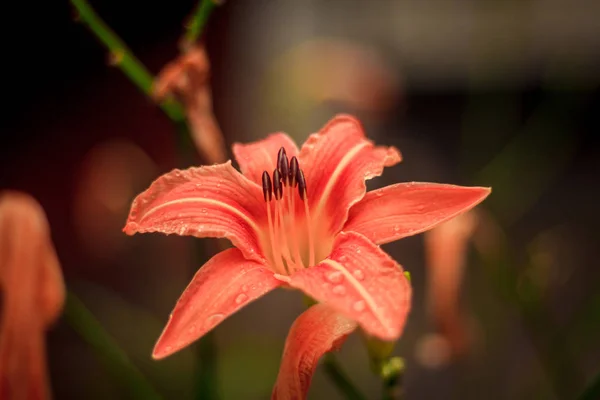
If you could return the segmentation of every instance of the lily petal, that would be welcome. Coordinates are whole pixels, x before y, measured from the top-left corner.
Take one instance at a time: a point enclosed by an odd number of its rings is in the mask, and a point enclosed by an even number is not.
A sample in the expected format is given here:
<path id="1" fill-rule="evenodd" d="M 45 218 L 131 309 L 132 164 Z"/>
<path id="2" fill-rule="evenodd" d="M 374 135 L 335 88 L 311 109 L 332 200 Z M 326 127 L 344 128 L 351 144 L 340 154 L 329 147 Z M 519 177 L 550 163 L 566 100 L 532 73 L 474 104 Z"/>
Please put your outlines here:
<path id="1" fill-rule="evenodd" d="M 491 188 L 479 187 L 467 187 L 444 184 L 411 182 L 392 185 L 376 190 L 368 192 L 364 198 L 351 209 L 344 230 L 358 232 L 377 244 L 387 243 L 426 231 L 441 223 L 450 219 L 474 207 L 485 199 L 491 192 Z"/>
<path id="2" fill-rule="evenodd" d="M 392 166 L 401 161 L 401 153 L 394 147 L 386 147 L 376 146 L 367 139 L 359 121 L 349 115 L 337 115 L 318 133 L 311 135 L 302 147 L 299 158 L 301 168 L 304 168 L 309 206 L 314 209 L 313 214 L 315 221 L 322 221 L 323 216 L 328 216 L 324 234 L 334 234 L 340 231 L 346 221 L 350 207 L 357 202 L 365 195 L 366 189 L 365 180 L 381 175 L 385 166 Z"/>
<path id="3" fill-rule="evenodd" d="M 217 325 L 223 320 L 249 303 L 259 298 L 282 284 L 264 264 L 245 259 L 239 249 L 232 248 L 223 251 L 211 258 L 196 274 L 179 299 L 162 334 L 157 342 L 153 351 L 153 358 L 158 359 L 163 358 L 181 349 L 198 339 Z"/>
<path id="4" fill-rule="evenodd" d="M 354 232 L 342 232 L 336 238 L 331 255 L 316 266 L 299 271 L 291 276 L 289 282 L 291 286 L 301 290 L 316 300 L 327 305 L 333 309 L 358 322 L 367 333 L 385 340 L 396 340 L 402 333 L 411 304 L 411 287 L 400 266 L 387 254 L 365 237 Z"/>
<path id="5" fill-rule="evenodd" d="M 174 170 L 157 179 L 146 191 L 137 196 L 133 203 L 124 231 L 128 234 L 151 232 L 161 232 L 167 234 L 189 235 L 199 237 L 225 237 L 241 250 L 246 258 L 260 261 L 264 260 L 261 248 L 261 230 L 266 221 L 266 208 L 261 188 L 247 179 L 231 166 L 231 161 L 226 163 L 183 170 Z"/>
<path id="6" fill-rule="evenodd" d="M 287 338 L 276 384 L 272 393 L 272 400 L 300 400 L 305 399 L 315 370 L 319 360 L 325 353 L 339 348 L 343 343 L 349 334 L 355 330 L 356 324 L 323 304 L 318 304 L 311 307 L 297 318 L 291 328 Z"/>
<path id="7" fill-rule="evenodd" d="M 296 143 L 286 133 L 275 133 L 270 135 L 265 139 L 247 144 L 233 143 L 232 150 L 234 155 L 243 174 L 249 179 L 262 186 L 262 175 L 263 171 L 268 171 L 270 175 L 277 165 L 277 155 L 280 148 L 284 147 L 290 160 L 293 156 L 297 156 L 298 150 Z"/>

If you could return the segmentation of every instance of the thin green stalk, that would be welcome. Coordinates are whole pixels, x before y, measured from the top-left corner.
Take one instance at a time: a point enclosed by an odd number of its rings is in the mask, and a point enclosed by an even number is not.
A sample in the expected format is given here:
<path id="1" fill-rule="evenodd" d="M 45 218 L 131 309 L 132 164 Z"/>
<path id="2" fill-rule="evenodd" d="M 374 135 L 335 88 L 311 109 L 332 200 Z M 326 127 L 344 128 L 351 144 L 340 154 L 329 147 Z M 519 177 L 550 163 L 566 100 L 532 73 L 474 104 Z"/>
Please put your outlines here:
<path id="1" fill-rule="evenodd" d="M 347 376 L 343 371 L 332 353 L 330 353 L 325 355 L 323 364 L 327 375 L 345 397 L 347 400 L 366 400 L 366 397 L 355 387 Z"/>
<path id="2" fill-rule="evenodd" d="M 135 57 L 131 51 L 125 44 L 106 24 L 95 12 L 86 0 L 70 0 L 78 14 L 78 20 L 85 24 L 97 38 L 109 51 L 115 66 L 119 67 L 128 78 L 146 95 L 151 96 L 154 77 L 139 60 Z M 159 105 L 167 116 L 175 122 L 180 122 L 186 120 L 181 106 L 175 100 L 166 100 Z"/>
<path id="3" fill-rule="evenodd" d="M 131 361 L 127 355 L 118 345 L 110 335 L 105 331 L 100 323 L 86 307 L 76 295 L 69 291 L 67 293 L 64 311 L 64 317 L 69 325 L 74 329 L 87 344 L 91 346 L 101 361 L 105 364 L 106 368 L 115 379 L 119 380 L 124 387 L 128 389 L 129 394 L 128 398 L 144 400 L 160 400 L 162 398 L 155 390 L 144 376 Z"/>
<path id="4" fill-rule="evenodd" d="M 197 353 L 200 361 L 199 366 L 199 370 L 197 374 L 196 388 L 195 393 L 197 399 L 204 400 L 219 399 L 219 389 L 217 386 L 217 349 L 215 332 L 211 331 L 201 338 L 198 344 L 198 349 Z"/>
<path id="5" fill-rule="evenodd" d="M 182 50 L 185 50 L 196 42 L 201 35 L 208 20 L 215 7 L 221 4 L 221 0 L 200 0 L 195 11 L 186 27 L 187 28 L 183 39 Z"/>

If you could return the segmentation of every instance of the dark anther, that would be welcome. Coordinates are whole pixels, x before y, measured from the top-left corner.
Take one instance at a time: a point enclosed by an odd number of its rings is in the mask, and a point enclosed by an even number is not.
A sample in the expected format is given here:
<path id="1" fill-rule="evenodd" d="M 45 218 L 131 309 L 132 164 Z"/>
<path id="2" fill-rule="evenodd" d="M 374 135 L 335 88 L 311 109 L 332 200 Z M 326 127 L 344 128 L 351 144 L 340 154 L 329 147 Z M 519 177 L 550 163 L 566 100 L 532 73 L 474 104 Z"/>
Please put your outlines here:
<path id="1" fill-rule="evenodd" d="M 275 169 L 273 173 L 273 191 L 275 195 L 276 200 L 280 200 L 282 198 L 283 192 L 281 179 L 281 175 L 278 169 Z"/>
<path id="2" fill-rule="evenodd" d="M 281 147 L 278 153 L 277 162 L 277 169 L 281 172 L 282 182 L 284 186 L 287 186 L 289 177 L 289 165 L 287 155 L 285 150 L 284 147 Z"/>
<path id="3" fill-rule="evenodd" d="M 289 180 L 290 184 L 292 187 L 296 187 L 298 182 L 297 177 L 299 169 L 299 164 L 297 159 L 294 155 L 291 160 L 290 163 Z"/>
<path id="4" fill-rule="evenodd" d="M 272 199 L 272 185 L 270 177 L 267 171 L 264 171 L 262 175 L 262 183 L 264 200 L 267 201 L 271 201 Z"/>
<path id="5" fill-rule="evenodd" d="M 306 183 L 303 171 L 299 168 L 297 174 L 296 178 L 298 183 L 298 188 L 299 194 L 301 199 L 304 200 L 306 199 Z"/>

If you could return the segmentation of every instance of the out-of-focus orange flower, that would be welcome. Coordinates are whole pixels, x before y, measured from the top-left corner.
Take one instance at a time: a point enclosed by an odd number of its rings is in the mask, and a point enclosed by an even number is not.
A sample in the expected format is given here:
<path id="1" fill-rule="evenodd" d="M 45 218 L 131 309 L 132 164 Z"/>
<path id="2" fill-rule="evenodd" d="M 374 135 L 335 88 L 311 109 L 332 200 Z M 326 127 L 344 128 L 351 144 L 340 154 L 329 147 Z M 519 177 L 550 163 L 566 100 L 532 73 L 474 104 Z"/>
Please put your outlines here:
<path id="1" fill-rule="evenodd" d="M 472 210 L 451 219 L 425 234 L 425 241 L 428 271 L 428 305 L 437 328 L 449 343 L 452 356 L 458 356 L 464 353 L 468 345 L 468 335 L 466 331 L 465 317 L 461 310 L 459 301 L 460 291 L 466 260 L 468 245 L 477 224 L 477 214 Z"/>
<path id="2" fill-rule="evenodd" d="M 377 114 L 390 111 L 401 101 L 402 85 L 401 78 L 398 72 L 385 57 L 374 48 L 355 42 L 333 38 L 322 37 L 306 41 L 292 48 L 281 56 L 276 62 L 274 69 L 274 78 L 285 77 L 274 82 L 279 88 L 278 92 L 285 90 L 292 94 L 294 101 L 338 102 L 359 111 Z M 280 96 L 275 99 L 280 102 Z"/>
<path id="3" fill-rule="evenodd" d="M 223 137 L 213 112 L 212 99 L 210 83 L 210 64 L 204 46 L 193 46 L 177 59 L 167 65 L 161 72 L 155 82 L 153 94 L 158 101 L 172 94 L 183 103 L 194 141 L 200 153 L 208 164 L 225 162 L 227 156 Z"/>
<path id="4" fill-rule="evenodd" d="M 49 226 L 44 211 L 35 199 L 26 194 L 15 192 L 4 192 L 0 197 L 0 286 L 3 296 L 2 313 L 0 325 L 0 399 L 11 400 L 47 399 L 51 397 L 47 379 L 46 368 L 44 334 L 49 325 L 57 319 L 63 306 L 65 293 L 64 284 L 60 267 L 50 236 Z"/>

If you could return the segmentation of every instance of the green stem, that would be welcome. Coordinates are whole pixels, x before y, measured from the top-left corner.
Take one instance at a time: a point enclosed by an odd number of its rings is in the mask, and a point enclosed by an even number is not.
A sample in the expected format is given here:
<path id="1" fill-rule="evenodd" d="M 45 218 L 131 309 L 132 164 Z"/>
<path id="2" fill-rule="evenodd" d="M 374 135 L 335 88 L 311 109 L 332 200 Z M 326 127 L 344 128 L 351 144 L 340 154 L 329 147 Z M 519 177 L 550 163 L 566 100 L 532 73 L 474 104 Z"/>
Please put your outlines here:
<path id="1" fill-rule="evenodd" d="M 200 0 L 200 1 L 188 25 L 183 39 L 182 50 L 185 50 L 195 43 L 201 35 L 208 20 L 212 12 L 221 2 L 218 0 Z"/>
<path id="2" fill-rule="evenodd" d="M 345 397 L 346 399 L 353 400 L 365 400 L 366 398 L 352 383 L 347 376 L 342 370 L 341 367 L 333 355 L 330 353 L 325 355 L 324 362 L 325 371 L 331 380 Z"/>
<path id="3" fill-rule="evenodd" d="M 216 339 L 214 331 L 211 331 L 201 338 L 198 345 L 198 356 L 200 361 L 198 377 L 196 388 L 196 398 L 203 400 L 218 399 L 219 397 L 217 382 L 217 354 Z"/>
<path id="4" fill-rule="evenodd" d="M 68 291 L 67 293 L 64 311 L 64 317 L 67 322 L 96 353 L 99 359 L 105 364 L 106 368 L 129 392 L 128 398 L 144 400 L 159 400 L 162 398 L 154 389 L 149 382 L 131 361 L 127 355 L 118 345 L 112 337 L 105 331 L 100 323 L 78 298 L 76 295 Z"/>
<path id="5" fill-rule="evenodd" d="M 125 44 L 106 24 L 95 12 L 86 0 L 70 0 L 78 14 L 78 18 L 82 23 L 86 25 L 97 38 L 110 52 L 114 65 L 118 66 L 129 79 L 145 94 L 151 97 L 154 77 L 139 60 L 135 57 L 131 51 Z M 160 106 L 169 118 L 176 122 L 184 121 L 185 117 L 181 105 L 172 99 L 161 102 Z"/>

